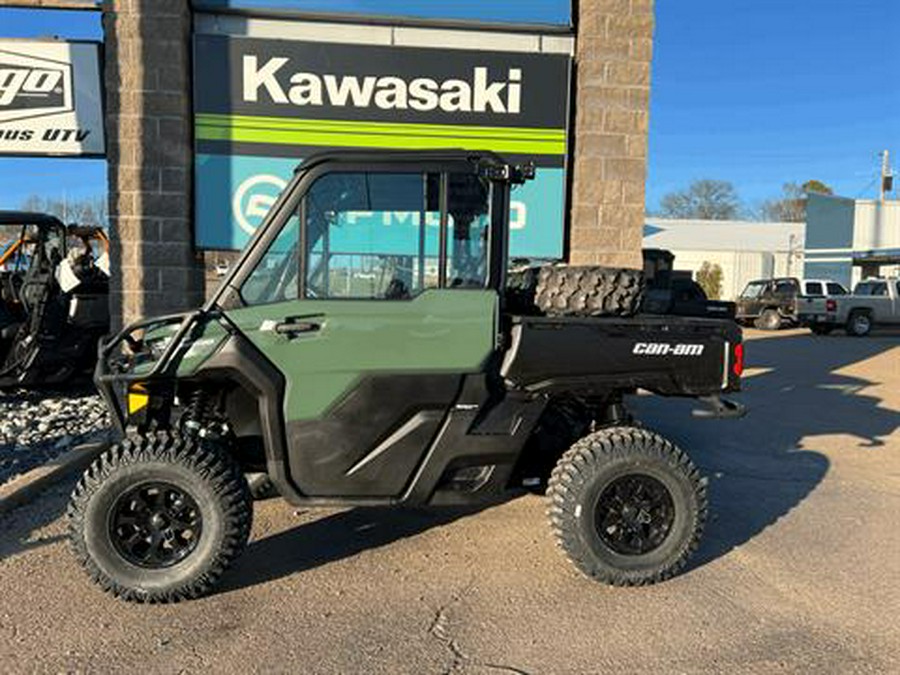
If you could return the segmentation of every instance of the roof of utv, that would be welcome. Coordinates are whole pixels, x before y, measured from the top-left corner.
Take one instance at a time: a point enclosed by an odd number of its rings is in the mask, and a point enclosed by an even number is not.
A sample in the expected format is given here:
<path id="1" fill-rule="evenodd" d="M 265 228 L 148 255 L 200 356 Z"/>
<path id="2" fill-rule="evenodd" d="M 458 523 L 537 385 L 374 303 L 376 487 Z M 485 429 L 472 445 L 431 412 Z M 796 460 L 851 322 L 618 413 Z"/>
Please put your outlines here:
<path id="1" fill-rule="evenodd" d="M 63 226 L 63 223 L 57 218 L 49 214 L 19 211 L 4 211 L 0 210 L 0 225 L 19 225 L 32 224 L 40 227 Z"/>
<path id="2" fill-rule="evenodd" d="M 297 167 L 296 171 L 304 171 L 326 162 L 353 163 L 397 163 L 467 161 L 473 163 L 486 163 L 498 166 L 507 165 L 506 161 L 499 155 L 490 151 L 474 151 L 459 149 L 433 150 L 355 150 L 335 150 L 318 152 L 311 155 L 307 158 Z"/>

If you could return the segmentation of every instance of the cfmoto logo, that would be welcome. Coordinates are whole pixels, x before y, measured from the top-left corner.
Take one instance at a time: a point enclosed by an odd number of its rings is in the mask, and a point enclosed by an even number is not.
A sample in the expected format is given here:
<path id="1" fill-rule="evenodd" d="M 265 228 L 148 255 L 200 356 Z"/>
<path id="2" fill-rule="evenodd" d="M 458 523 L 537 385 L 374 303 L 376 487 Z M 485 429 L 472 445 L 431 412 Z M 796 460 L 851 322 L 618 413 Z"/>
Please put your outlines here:
<path id="1" fill-rule="evenodd" d="M 72 80 L 72 66 L 68 63 L 0 49 L 0 123 L 73 111 Z"/>
<path id="2" fill-rule="evenodd" d="M 243 181 L 234 193 L 232 204 L 233 215 L 236 221 L 243 231 L 252 236 L 274 203 L 279 193 L 285 189 L 287 182 L 283 179 L 277 176 L 269 174 L 262 174 L 252 176 Z"/>

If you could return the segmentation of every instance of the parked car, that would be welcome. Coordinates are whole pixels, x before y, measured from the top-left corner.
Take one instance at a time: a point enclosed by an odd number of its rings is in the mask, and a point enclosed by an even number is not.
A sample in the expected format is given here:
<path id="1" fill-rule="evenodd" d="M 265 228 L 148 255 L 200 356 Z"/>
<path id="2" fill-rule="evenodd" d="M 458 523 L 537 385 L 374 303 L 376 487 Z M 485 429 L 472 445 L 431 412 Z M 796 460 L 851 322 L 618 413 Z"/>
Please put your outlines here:
<path id="1" fill-rule="evenodd" d="M 900 323 L 900 277 L 867 279 L 858 283 L 852 294 L 811 298 L 802 304 L 802 310 L 798 316 L 800 324 L 808 327 L 816 334 L 826 334 L 837 328 L 843 327 L 849 335 L 862 337 L 868 334 L 876 324 L 887 325 Z"/>
<path id="2" fill-rule="evenodd" d="M 777 330 L 786 325 L 797 325 L 797 299 L 801 294 L 801 283 L 797 278 L 787 277 L 780 278 L 756 280 L 748 283 L 737 302 L 736 319 L 741 325 L 751 325 L 764 330 Z"/>
<path id="3" fill-rule="evenodd" d="M 810 300 L 829 296 L 848 295 L 848 290 L 836 281 L 825 279 L 799 279 L 790 277 L 750 281 L 738 299 L 736 317 L 738 322 L 744 325 L 751 325 L 764 330 L 772 330 L 799 325 L 799 312 Z"/>

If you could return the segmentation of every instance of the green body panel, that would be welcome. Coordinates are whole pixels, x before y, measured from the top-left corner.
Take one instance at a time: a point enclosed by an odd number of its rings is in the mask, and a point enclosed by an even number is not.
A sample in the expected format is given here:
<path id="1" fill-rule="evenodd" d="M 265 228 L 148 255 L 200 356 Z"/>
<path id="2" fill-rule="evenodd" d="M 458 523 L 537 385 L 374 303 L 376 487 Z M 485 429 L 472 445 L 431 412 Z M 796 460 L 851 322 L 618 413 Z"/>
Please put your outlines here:
<path id="1" fill-rule="evenodd" d="M 316 419 L 351 389 L 361 376 L 371 373 L 407 374 L 414 373 L 473 373 L 481 371 L 494 349 L 497 329 L 498 297 L 493 290 L 428 290 L 412 300 L 300 300 L 231 310 L 226 314 L 284 375 L 286 382 L 285 418 L 289 421 Z M 320 330 L 291 337 L 263 329 L 265 322 L 280 322 L 290 317 L 309 317 L 303 320 L 320 324 Z"/>

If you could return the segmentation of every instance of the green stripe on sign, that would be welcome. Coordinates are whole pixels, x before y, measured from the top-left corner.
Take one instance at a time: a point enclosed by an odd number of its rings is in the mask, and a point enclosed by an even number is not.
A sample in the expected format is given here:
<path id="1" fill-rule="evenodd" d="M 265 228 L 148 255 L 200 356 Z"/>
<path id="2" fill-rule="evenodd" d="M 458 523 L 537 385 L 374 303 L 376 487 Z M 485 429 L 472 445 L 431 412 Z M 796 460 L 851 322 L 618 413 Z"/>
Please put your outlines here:
<path id="1" fill-rule="evenodd" d="M 489 150 L 522 154 L 565 155 L 566 130 L 448 125 L 436 125 L 325 120 L 300 120 L 285 118 L 199 114 L 195 117 L 196 137 L 200 140 L 272 144 L 397 149 L 439 149 L 451 147 L 473 150 Z"/>

